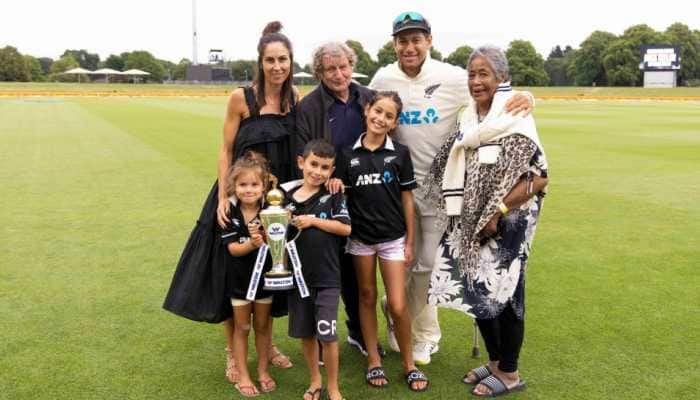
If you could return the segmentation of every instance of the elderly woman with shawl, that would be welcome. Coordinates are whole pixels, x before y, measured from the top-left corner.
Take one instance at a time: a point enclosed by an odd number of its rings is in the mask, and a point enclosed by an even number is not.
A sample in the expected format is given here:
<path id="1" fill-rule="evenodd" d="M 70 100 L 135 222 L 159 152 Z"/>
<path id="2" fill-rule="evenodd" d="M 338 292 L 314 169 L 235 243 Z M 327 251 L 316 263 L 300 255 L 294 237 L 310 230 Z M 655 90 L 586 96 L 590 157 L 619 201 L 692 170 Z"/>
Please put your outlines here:
<path id="1" fill-rule="evenodd" d="M 461 116 L 458 126 L 438 154 L 424 185 L 442 213 L 445 232 L 437 251 L 435 269 L 431 278 L 428 302 L 434 305 L 457 309 L 475 317 L 489 354 L 489 363 L 468 372 L 463 378 L 464 383 L 477 385 L 471 394 L 483 397 L 497 396 L 524 389 L 526 383 L 519 377 L 517 364 L 524 333 L 524 296 L 525 268 L 547 184 L 547 164 L 532 116 L 513 116 L 504 111 L 504 103 L 514 95 L 508 81 L 508 63 L 504 53 L 496 47 L 484 46 L 471 53 L 468 65 L 469 89 L 473 100 Z"/>

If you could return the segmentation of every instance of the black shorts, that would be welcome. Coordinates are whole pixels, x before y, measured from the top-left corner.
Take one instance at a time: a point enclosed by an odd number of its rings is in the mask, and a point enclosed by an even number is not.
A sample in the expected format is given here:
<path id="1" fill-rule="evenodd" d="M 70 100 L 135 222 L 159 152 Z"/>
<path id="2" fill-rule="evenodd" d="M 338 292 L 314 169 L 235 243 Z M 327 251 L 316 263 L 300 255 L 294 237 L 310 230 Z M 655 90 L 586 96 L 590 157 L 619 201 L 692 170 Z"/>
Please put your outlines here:
<path id="1" fill-rule="evenodd" d="M 310 296 L 302 299 L 297 289 L 291 290 L 288 295 L 289 322 L 288 335 L 294 338 L 304 338 L 315 337 L 319 340 L 325 342 L 330 342 L 337 341 L 337 333 L 336 335 L 338 307 L 340 294 L 340 288 L 309 288 Z"/>

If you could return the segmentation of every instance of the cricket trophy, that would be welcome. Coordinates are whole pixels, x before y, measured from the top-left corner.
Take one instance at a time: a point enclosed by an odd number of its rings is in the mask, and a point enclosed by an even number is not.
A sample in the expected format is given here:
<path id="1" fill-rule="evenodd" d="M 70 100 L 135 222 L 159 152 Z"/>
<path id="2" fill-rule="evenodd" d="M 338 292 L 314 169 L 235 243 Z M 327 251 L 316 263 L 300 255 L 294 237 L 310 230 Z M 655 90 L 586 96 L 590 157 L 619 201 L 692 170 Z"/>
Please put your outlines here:
<path id="1" fill-rule="evenodd" d="M 290 220 L 289 212 L 281 206 L 283 199 L 283 193 L 279 190 L 275 188 L 268 192 L 266 198 L 269 206 L 260 212 L 260 216 L 262 224 L 267 236 L 267 244 L 270 254 L 272 263 L 272 267 L 264 276 L 264 289 L 272 291 L 280 291 L 292 289 L 294 286 L 294 280 L 292 272 L 287 268 L 285 260 L 288 227 Z"/>

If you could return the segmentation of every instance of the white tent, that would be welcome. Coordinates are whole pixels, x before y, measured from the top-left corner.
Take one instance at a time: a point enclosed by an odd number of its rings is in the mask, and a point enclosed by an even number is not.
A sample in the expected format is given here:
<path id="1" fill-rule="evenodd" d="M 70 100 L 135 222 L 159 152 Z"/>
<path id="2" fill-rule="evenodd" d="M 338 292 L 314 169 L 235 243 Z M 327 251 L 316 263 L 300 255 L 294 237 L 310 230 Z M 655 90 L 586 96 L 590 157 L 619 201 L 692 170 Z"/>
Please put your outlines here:
<path id="1" fill-rule="evenodd" d="M 351 76 L 353 78 L 368 78 L 368 75 L 362 74 L 363 73 L 353 72 Z"/>
<path id="2" fill-rule="evenodd" d="M 80 83 L 80 75 L 85 74 L 90 74 L 93 72 L 79 67 L 77 68 L 73 68 L 62 73 L 67 74 L 77 74 L 78 76 L 78 83 Z"/>
<path id="3" fill-rule="evenodd" d="M 91 74 L 95 74 L 114 75 L 118 75 L 123 73 L 121 72 L 113 69 L 107 68 L 103 68 L 91 72 Z"/>
<path id="4" fill-rule="evenodd" d="M 306 72 L 302 71 L 293 75 L 294 78 L 311 78 L 314 76 Z"/>
<path id="5" fill-rule="evenodd" d="M 73 68 L 62 73 L 66 74 L 89 74 L 93 72 L 79 67 L 77 68 Z"/>
<path id="6" fill-rule="evenodd" d="M 93 71 L 89 74 L 98 75 L 105 75 L 105 83 L 109 83 L 109 75 L 120 75 L 123 73 L 121 72 L 113 69 L 107 68 L 103 68 L 95 71 Z"/>
<path id="7" fill-rule="evenodd" d="M 132 69 L 125 71 L 121 72 L 122 75 L 126 75 L 143 76 L 150 75 L 150 73 L 148 72 L 137 69 Z"/>

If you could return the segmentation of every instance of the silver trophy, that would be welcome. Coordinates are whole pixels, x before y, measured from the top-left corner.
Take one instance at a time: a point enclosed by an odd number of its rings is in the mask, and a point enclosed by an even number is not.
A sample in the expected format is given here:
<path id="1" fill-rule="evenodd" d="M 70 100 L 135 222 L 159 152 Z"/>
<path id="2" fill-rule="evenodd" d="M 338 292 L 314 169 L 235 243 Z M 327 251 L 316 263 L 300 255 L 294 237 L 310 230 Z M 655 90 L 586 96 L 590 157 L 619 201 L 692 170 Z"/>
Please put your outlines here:
<path id="1" fill-rule="evenodd" d="M 286 261 L 286 256 L 287 230 L 290 220 L 290 215 L 288 211 L 281 206 L 283 199 L 283 195 L 281 191 L 277 189 L 272 189 L 267 194 L 266 198 L 269 206 L 259 213 L 267 238 L 267 242 L 272 260 L 272 268 L 264 276 L 264 290 L 277 291 L 288 290 L 294 288 L 294 279 L 291 271 L 287 268 Z"/>

